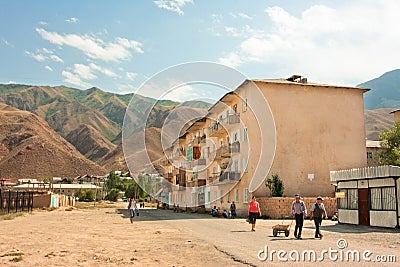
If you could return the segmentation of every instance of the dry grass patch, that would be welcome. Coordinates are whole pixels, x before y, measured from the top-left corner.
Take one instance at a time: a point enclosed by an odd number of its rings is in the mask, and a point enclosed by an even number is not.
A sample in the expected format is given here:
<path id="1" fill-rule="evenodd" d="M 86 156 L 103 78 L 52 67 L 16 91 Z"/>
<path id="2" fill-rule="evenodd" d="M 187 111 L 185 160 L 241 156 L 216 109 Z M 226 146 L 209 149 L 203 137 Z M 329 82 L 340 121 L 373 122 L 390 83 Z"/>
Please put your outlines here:
<path id="1" fill-rule="evenodd" d="M 20 213 L 11 213 L 3 215 L 0 216 L 0 221 L 3 220 L 12 220 L 16 218 L 17 217 L 23 216 L 26 214 L 24 213 L 18 212 Z"/>
<path id="2" fill-rule="evenodd" d="M 0 256 L 1 257 L 13 257 L 8 261 L 13 262 L 18 262 L 22 261 L 22 256 L 25 254 L 21 252 L 10 252 L 12 253 L 8 253 L 1 255 Z"/>

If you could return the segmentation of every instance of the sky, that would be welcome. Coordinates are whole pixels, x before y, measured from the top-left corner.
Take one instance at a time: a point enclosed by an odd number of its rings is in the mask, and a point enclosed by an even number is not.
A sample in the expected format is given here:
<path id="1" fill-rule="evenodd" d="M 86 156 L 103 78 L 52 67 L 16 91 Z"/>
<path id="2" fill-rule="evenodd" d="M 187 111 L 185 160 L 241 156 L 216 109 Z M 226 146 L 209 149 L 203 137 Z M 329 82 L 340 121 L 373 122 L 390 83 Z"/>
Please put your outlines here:
<path id="1" fill-rule="evenodd" d="M 56 86 L 61 85 L 82 89 L 97 87 L 105 91 L 122 94 L 136 92 L 144 82 L 165 69 L 183 63 L 200 61 L 220 63 L 236 69 L 248 78 L 286 78 L 294 74 L 304 75 L 311 82 L 354 86 L 377 77 L 388 71 L 400 68 L 400 31 L 397 27 L 400 21 L 400 0 L 337 0 L 333 1 L 313 0 L 246 1 L 176 0 L 135 1 L 75 0 L 0 0 L 0 83 L 9 83 Z M 169 97 L 182 102 L 197 91 L 192 88 L 187 94 L 175 93 Z M 153 96 L 150 90 L 142 94 Z"/>

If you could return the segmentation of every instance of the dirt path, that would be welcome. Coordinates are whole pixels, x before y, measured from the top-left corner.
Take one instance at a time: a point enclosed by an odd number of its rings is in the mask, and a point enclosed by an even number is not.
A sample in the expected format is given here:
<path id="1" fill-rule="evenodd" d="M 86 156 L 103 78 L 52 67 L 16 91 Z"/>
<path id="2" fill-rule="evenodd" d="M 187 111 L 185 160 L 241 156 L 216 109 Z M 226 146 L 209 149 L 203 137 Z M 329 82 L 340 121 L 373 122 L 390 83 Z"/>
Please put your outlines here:
<path id="1" fill-rule="evenodd" d="M 349 226 L 337 225 L 333 222 L 323 221 L 324 238 L 320 241 L 312 238 L 314 229 L 310 221 L 306 221 L 302 240 L 295 240 L 292 235 L 288 237 L 273 237 L 271 227 L 278 222 L 271 220 L 261 220 L 257 222 L 256 232 L 249 232 L 250 226 L 242 219 L 229 220 L 212 218 L 206 215 L 175 213 L 163 210 L 141 210 L 140 216 L 131 224 L 125 210 L 126 203 L 121 203 L 122 206 L 111 208 L 102 208 L 66 211 L 61 209 L 49 212 L 38 212 L 11 220 L 0 221 L 0 265 L 15 266 L 115 266 L 131 265 L 138 266 L 249 266 L 290 265 L 299 266 L 300 263 L 280 262 L 276 255 L 273 261 L 259 261 L 256 253 L 267 245 L 269 250 L 284 250 L 288 252 L 295 249 L 301 251 L 306 249 L 319 251 L 330 248 L 338 249 L 336 243 L 339 238 L 345 238 L 348 244 L 347 249 L 370 250 L 375 255 L 397 255 L 397 265 L 400 260 L 400 232 Z M 333 266 L 326 255 L 324 262 L 312 263 L 302 262 L 301 265 L 318 266 Z M 396 266 L 396 263 L 387 263 L 387 266 Z M 369 265 L 361 261 L 358 266 Z M 341 267 L 345 262 L 338 261 Z"/>

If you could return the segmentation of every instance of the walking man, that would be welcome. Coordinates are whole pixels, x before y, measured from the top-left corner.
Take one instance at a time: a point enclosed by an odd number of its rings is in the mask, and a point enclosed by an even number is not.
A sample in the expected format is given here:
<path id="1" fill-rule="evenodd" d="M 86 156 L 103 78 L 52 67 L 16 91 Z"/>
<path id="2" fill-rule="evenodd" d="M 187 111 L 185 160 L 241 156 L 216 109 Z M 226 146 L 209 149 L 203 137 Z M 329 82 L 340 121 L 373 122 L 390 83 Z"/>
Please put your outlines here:
<path id="1" fill-rule="evenodd" d="M 294 234 L 295 238 L 300 239 L 302 239 L 301 235 L 303 226 L 304 218 L 307 214 L 307 212 L 305 204 L 301 199 L 301 195 L 296 193 L 295 197 L 295 201 L 292 202 L 292 206 L 291 210 L 292 214 L 295 218 L 295 222 L 296 222 Z"/>
<path id="2" fill-rule="evenodd" d="M 310 220 L 314 220 L 315 226 L 316 227 L 315 238 L 320 238 L 321 240 L 323 236 L 320 232 L 320 228 L 322 221 L 323 218 L 327 217 L 327 213 L 323 203 L 323 198 L 319 196 L 318 195 L 316 203 L 313 204 L 311 208 L 310 219 Z"/>

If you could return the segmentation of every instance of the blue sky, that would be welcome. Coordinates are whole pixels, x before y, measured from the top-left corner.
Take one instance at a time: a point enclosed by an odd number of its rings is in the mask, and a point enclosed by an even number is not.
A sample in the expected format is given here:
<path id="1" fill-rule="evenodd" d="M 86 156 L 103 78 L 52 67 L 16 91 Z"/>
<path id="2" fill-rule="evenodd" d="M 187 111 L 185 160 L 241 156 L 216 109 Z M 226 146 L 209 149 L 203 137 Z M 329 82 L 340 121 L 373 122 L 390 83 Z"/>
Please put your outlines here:
<path id="1" fill-rule="evenodd" d="M 0 83 L 16 83 L 40 85 L 63 85 L 83 89 L 95 86 L 109 92 L 124 93 L 133 92 L 150 77 L 168 67 L 185 62 L 206 61 L 222 63 L 235 68 L 250 78 L 286 78 L 293 74 L 305 75 L 312 82 L 336 84 L 355 85 L 379 76 L 387 71 L 399 68 L 400 56 L 398 49 L 400 45 L 399 25 L 400 1 L 395 0 L 315 1 L 198 1 L 194 0 L 148 1 L 107 1 L 103 0 L 81 1 L 73 0 L 61 1 L 40 0 L 36 1 L 0 0 Z M 176 93 L 175 100 L 184 100 Z"/>

